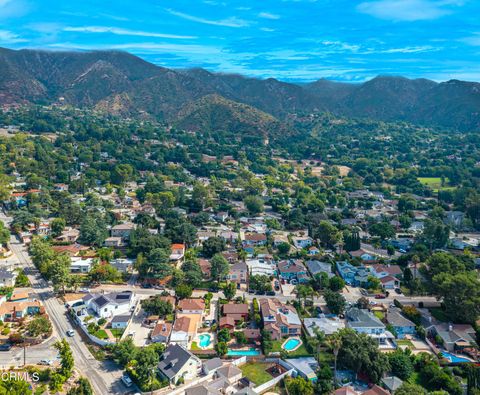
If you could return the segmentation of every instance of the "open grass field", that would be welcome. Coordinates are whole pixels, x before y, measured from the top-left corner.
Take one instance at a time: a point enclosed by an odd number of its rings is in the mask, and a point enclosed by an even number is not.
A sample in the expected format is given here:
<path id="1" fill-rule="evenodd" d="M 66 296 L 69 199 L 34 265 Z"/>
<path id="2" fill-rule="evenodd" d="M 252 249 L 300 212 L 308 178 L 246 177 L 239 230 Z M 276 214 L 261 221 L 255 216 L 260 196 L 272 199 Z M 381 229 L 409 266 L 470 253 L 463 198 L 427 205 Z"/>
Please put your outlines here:
<path id="1" fill-rule="evenodd" d="M 247 378 L 258 386 L 272 379 L 272 377 L 266 370 L 269 366 L 268 364 L 253 362 L 249 362 L 239 367 L 243 374 Z"/>
<path id="2" fill-rule="evenodd" d="M 449 179 L 447 178 L 444 179 L 444 183 L 442 186 L 442 179 L 439 177 L 417 177 L 418 181 L 424 185 L 428 186 L 430 188 L 435 192 L 437 192 L 440 190 L 451 190 L 456 188 L 448 186 L 449 182 Z"/>

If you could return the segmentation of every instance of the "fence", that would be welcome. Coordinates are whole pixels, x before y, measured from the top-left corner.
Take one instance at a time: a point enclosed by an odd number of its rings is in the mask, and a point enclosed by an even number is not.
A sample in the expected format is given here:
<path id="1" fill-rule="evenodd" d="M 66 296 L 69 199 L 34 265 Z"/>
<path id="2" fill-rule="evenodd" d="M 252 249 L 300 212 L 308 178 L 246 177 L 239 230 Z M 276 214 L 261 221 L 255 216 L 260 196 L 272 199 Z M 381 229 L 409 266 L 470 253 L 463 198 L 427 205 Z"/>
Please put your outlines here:
<path id="1" fill-rule="evenodd" d="M 294 371 L 295 370 L 290 368 L 288 371 L 257 387 L 253 388 L 253 391 L 258 394 L 260 394 L 270 388 L 275 386 L 278 383 L 284 378 L 287 376 L 291 376 Z"/>

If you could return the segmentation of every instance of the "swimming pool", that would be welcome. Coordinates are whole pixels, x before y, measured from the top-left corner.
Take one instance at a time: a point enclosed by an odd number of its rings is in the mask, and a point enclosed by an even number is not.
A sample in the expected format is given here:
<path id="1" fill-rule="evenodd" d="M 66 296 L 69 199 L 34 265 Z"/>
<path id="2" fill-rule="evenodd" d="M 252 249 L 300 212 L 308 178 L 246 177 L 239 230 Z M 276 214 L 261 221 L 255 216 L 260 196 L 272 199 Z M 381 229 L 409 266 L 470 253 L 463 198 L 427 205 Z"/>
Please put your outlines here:
<path id="1" fill-rule="evenodd" d="M 207 334 L 202 334 L 200 335 L 199 336 L 199 346 L 202 348 L 206 348 L 210 345 L 211 341 L 211 335 Z"/>
<path id="2" fill-rule="evenodd" d="M 463 357 L 460 357 L 445 351 L 443 351 L 442 350 L 441 355 L 452 363 L 467 363 L 472 362 L 468 359 Z"/>
<path id="3" fill-rule="evenodd" d="M 260 351 L 254 348 L 251 348 L 247 350 L 234 350 L 228 349 L 227 356 L 257 356 L 261 354 Z"/>
<path id="4" fill-rule="evenodd" d="M 301 340 L 297 338 L 293 338 L 289 339 L 284 343 L 282 347 L 287 351 L 291 351 L 296 349 L 297 348 L 298 348 L 301 343 Z"/>

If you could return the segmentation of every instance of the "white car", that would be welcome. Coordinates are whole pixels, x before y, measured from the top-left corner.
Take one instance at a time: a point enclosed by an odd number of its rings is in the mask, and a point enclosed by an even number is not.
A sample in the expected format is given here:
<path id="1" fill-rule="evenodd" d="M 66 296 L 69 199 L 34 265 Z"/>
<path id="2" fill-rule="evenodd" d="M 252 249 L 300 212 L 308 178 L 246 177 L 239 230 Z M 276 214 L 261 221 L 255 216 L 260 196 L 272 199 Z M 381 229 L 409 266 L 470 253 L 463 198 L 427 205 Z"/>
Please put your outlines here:
<path id="1" fill-rule="evenodd" d="M 71 329 L 66 332 L 67 336 L 72 337 L 73 337 L 75 333 L 74 330 Z"/>
<path id="2" fill-rule="evenodd" d="M 43 365 L 52 366 L 54 362 L 51 360 L 44 359 L 40 361 L 39 364 L 39 365 Z"/>

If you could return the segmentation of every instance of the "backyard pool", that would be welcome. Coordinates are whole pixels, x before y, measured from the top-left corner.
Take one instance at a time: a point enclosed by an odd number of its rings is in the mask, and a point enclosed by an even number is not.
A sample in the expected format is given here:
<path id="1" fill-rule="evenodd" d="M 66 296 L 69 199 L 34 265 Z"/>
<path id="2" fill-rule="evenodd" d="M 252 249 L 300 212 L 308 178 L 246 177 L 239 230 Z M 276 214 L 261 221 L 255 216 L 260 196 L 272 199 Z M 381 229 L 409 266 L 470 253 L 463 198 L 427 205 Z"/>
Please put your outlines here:
<path id="1" fill-rule="evenodd" d="M 441 355 L 452 363 L 464 363 L 473 362 L 468 359 L 463 357 L 460 357 L 445 351 L 443 351 L 442 350 Z"/>
<path id="2" fill-rule="evenodd" d="M 234 350 L 228 349 L 227 356 L 257 356 L 261 354 L 260 351 L 254 348 L 251 348 L 247 350 Z"/>
<path id="3" fill-rule="evenodd" d="M 294 350 L 298 348 L 301 345 L 302 341 L 298 338 L 289 338 L 282 346 L 282 348 L 289 352 Z"/>
<path id="4" fill-rule="evenodd" d="M 199 346 L 202 348 L 206 348 L 210 345 L 211 341 L 211 335 L 207 334 L 201 334 L 199 337 Z"/>

